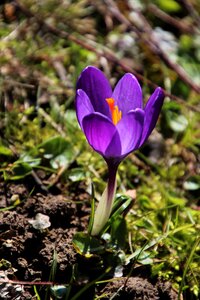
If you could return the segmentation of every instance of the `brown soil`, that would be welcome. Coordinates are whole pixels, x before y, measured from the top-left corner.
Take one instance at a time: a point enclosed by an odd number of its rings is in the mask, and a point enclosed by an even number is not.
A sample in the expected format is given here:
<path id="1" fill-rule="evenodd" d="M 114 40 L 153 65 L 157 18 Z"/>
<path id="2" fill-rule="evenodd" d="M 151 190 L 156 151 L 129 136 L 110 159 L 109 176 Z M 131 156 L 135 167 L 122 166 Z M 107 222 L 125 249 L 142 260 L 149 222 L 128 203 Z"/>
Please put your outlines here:
<path id="1" fill-rule="evenodd" d="M 99 276 L 104 268 L 104 266 L 100 265 L 99 257 L 93 257 L 89 259 L 84 258 L 77 254 L 72 244 L 72 238 L 75 232 L 86 230 L 90 208 L 87 197 L 83 189 L 75 186 L 76 194 L 76 203 L 70 197 L 61 194 L 57 195 L 37 193 L 31 197 L 23 184 L 18 185 L 10 184 L 6 186 L 0 185 L 0 204 L 3 208 L 10 205 L 10 200 L 13 195 L 18 195 L 21 202 L 18 206 L 13 209 L 0 211 L 0 299 L 37 299 L 32 284 L 26 285 L 20 285 L 19 281 L 23 281 L 30 282 L 34 281 L 39 282 L 53 281 L 60 285 L 69 283 L 72 276 L 72 270 L 76 270 L 78 280 L 73 283 L 69 299 L 90 282 Z M 146 299 L 155 300 L 159 299 L 168 300 L 173 300 L 177 299 L 177 294 L 168 282 L 161 282 L 158 280 L 151 280 L 147 270 L 143 267 L 134 270 L 130 278 L 125 277 L 114 279 L 107 283 L 95 285 L 91 285 L 78 299 L 85 299 L 83 300 L 95 299 L 95 295 L 101 295 L 101 299 Z M 51 227 L 41 230 L 35 229 L 29 221 L 34 219 L 37 213 L 41 213 L 49 217 Z M 55 299 L 47 296 L 46 285 L 41 286 L 36 286 L 42 300 Z M 11 279 L 19 282 L 16 284 L 3 282 L 4 279 L 7 282 Z M 52 262 L 57 263 L 54 269 L 52 269 Z M 56 259 L 53 259 L 56 253 Z"/>

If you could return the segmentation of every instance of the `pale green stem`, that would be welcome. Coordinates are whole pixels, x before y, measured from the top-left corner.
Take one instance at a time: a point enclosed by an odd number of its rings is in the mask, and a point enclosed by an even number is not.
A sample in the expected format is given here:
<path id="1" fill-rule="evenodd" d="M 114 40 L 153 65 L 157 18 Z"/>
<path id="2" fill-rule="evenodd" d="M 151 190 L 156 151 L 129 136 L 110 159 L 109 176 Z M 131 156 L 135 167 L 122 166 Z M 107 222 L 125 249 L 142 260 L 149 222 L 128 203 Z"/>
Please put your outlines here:
<path id="1" fill-rule="evenodd" d="M 111 213 L 115 195 L 116 189 L 116 177 L 118 165 L 108 164 L 108 173 L 109 171 L 108 178 L 108 182 L 106 187 L 104 191 L 96 209 L 94 217 L 94 221 L 92 230 L 91 235 L 96 236 L 94 235 L 98 235 L 103 228 L 107 222 L 109 218 Z"/>

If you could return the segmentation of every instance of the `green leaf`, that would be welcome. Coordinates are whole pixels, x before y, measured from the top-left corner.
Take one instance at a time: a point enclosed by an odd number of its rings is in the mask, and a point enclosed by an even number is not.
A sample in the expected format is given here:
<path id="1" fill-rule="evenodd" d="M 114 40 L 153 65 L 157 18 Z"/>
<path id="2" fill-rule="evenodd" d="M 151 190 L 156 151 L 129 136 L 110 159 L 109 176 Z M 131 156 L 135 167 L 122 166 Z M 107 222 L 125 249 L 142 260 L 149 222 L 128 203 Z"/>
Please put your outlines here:
<path id="1" fill-rule="evenodd" d="M 32 168 L 28 163 L 17 161 L 19 162 L 14 163 L 12 170 L 14 174 L 14 176 L 10 176 L 12 177 L 10 179 L 14 180 L 18 180 L 23 178 L 30 174 L 32 170 Z"/>
<path id="2" fill-rule="evenodd" d="M 170 198 L 168 198 L 170 203 L 180 206 L 184 207 L 183 206 L 185 205 L 186 201 L 184 198 L 180 198 L 172 195 L 167 196 Z"/>
<path id="3" fill-rule="evenodd" d="M 71 170 L 70 171 L 68 178 L 73 182 L 83 181 L 85 178 L 85 173 L 83 169 L 84 168 L 74 168 Z"/>
<path id="4" fill-rule="evenodd" d="M 90 235 L 92 231 L 92 229 L 94 222 L 95 208 L 95 201 L 93 196 L 91 203 L 91 210 L 89 222 L 88 229 L 88 234 Z"/>
<path id="5" fill-rule="evenodd" d="M 35 158 L 28 154 L 24 154 L 24 156 L 23 154 L 19 161 L 22 162 L 26 163 L 31 167 L 35 167 L 39 166 L 41 162 L 41 158 Z"/>
<path id="6" fill-rule="evenodd" d="M 125 215 L 129 210 L 132 205 L 133 201 L 132 198 L 129 197 L 125 195 L 118 195 L 114 202 L 111 214 L 109 219 L 107 223 L 101 232 L 101 233 L 105 233 L 113 222 L 119 217 L 117 216 Z"/>
<path id="7" fill-rule="evenodd" d="M 60 136 L 57 136 L 53 137 L 44 142 L 45 143 L 40 144 L 39 149 L 42 150 L 46 158 L 52 158 L 57 156 L 66 151 L 69 147 L 70 146 L 68 141 L 62 137 Z"/>
<path id="8" fill-rule="evenodd" d="M 160 8 L 165 11 L 168 12 L 176 12 L 180 11 L 181 8 L 180 4 L 179 4 L 174 0 L 169 0 L 165 1 L 161 0 L 157 0 L 157 2 Z"/>
<path id="9" fill-rule="evenodd" d="M 112 242 L 117 245 L 120 249 L 124 249 L 126 243 L 127 235 L 127 229 L 126 222 L 123 216 L 119 215 L 113 220 L 113 221 L 111 224 L 111 234 Z"/>
<path id="10" fill-rule="evenodd" d="M 50 289 L 52 295 L 57 299 L 63 299 L 63 298 L 67 293 L 68 288 L 69 290 L 69 286 L 59 285 L 54 285 L 56 286 L 52 286 Z"/>
<path id="11" fill-rule="evenodd" d="M 150 257 L 151 253 L 146 251 L 144 251 L 139 255 L 138 260 L 139 262 L 144 265 L 152 264 L 153 263 L 153 259 Z"/>
<path id="12" fill-rule="evenodd" d="M 87 234 L 88 233 L 79 232 L 75 234 L 73 238 L 73 245 L 77 252 L 78 253 L 88 258 L 95 254 L 103 253 L 101 252 L 104 250 L 104 246 L 101 244 L 100 240 Z"/>
<path id="13" fill-rule="evenodd" d="M 73 148 L 69 142 L 61 136 L 57 136 L 50 139 L 39 145 L 39 151 L 43 153 L 43 157 L 50 160 L 51 167 L 55 169 L 65 166 L 71 161 L 74 156 L 74 153 Z"/>
<path id="14" fill-rule="evenodd" d="M 127 258 L 127 263 L 128 263 L 133 259 L 141 260 L 140 259 L 142 256 L 144 259 L 143 253 L 146 252 L 147 254 L 146 250 L 151 249 L 149 248 L 153 247 L 163 240 L 167 235 L 165 234 L 161 236 L 159 236 L 157 237 L 147 243 L 142 247 L 138 249 L 128 257 Z"/>
<path id="15" fill-rule="evenodd" d="M 12 156 L 12 151 L 8 148 L 2 145 L 0 145 L 0 155 L 7 156 Z"/>
<path id="16" fill-rule="evenodd" d="M 192 176 L 186 180 L 183 184 L 184 189 L 188 190 L 193 191 L 200 189 L 200 176 Z"/>
<path id="17" fill-rule="evenodd" d="M 175 132 L 184 132 L 186 129 L 188 125 L 188 121 L 185 116 L 176 114 L 177 113 L 171 113 L 171 115 L 169 119 L 169 125 L 171 129 Z"/>
<path id="18" fill-rule="evenodd" d="M 133 202 L 132 198 L 128 196 L 124 195 L 122 195 L 118 194 L 117 197 L 114 202 L 112 210 L 111 217 L 117 217 L 115 216 L 120 215 L 125 212 L 128 211 L 131 206 L 132 206 Z"/>

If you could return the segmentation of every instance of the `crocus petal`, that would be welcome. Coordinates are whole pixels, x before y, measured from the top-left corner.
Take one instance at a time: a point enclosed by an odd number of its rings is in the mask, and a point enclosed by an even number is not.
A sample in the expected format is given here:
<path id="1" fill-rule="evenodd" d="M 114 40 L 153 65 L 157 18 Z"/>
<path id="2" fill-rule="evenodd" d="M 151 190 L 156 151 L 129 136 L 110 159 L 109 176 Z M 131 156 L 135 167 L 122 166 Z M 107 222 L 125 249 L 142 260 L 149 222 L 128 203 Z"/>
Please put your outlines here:
<path id="1" fill-rule="evenodd" d="M 83 130 L 82 121 L 85 116 L 90 114 L 94 112 L 94 109 L 92 105 L 90 100 L 87 95 L 84 91 L 79 89 L 76 94 L 76 103 L 75 101 L 76 108 L 76 112 L 78 121 L 82 130 Z"/>
<path id="2" fill-rule="evenodd" d="M 90 99 L 95 111 L 103 114 L 109 117 L 111 117 L 109 107 L 105 99 L 110 98 L 112 94 L 112 90 L 108 80 L 107 79 L 103 73 L 98 69 L 92 66 L 87 66 L 82 72 L 78 80 L 77 85 L 77 89 L 81 89 L 85 91 L 89 98 Z"/>
<path id="3" fill-rule="evenodd" d="M 105 153 L 104 157 L 108 160 L 107 161 L 111 158 L 115 159 L 116 161 L 120 161 L 121 155 L 121 143 L 119 135 L 120 134 L 116 131 L 111 140 L 105 152 Z"/>
<path id="4" fill-rule="evenodd" d="M 143 107 L 142 100 L 142 91 L 139 83 L 137 79 L 133 74 L 127 73 L 120 79 L 115 88 L 113 92 L 112 98 L 114 98 L 119 108 L 122 112 L 122 116 L 128 112 L 128 111 L 133 110 L 137 108 L 141 108 Z"/>
<path id="5" fill-rule="evenodd" d="M 82 121 L 83 127 L 84 132 L 89 143 L 95 151 L 99 152 L 102 156 L 107 157 L 107 155 L 118 156 L 120 156 L 121 152 L 121 145 L 118 133 L 115 126 L 108 117 L 104 116 L 99 113 L 93 113 L 91 114 L 86 116 Z M 115 145 L 115 148 L 110 149 L 112 150 L 107 150 L 111 142 Z M 108 153 L 105 152 L 108 151 Z"/>
<path id="6" fill-rule="evenodd" d="M 159 86 L 150 97 L 145 107 L 145 112 L 144 125 L 140 146 L 145 142 L 151 133 L 155 126 L 157 121 L 163 104 L 164 98 L 164 94 L 161 88 Z"/>
<path id="7" fill-rule="evenodd" d="M 122 156 L 125 156 L 131 152 L 139 147 L 140 142 L 143 130 L 144 116 L 144 111 L 141 109 L 137 109 L 133 111 L 131 111 L 123 117 L 121 121 L 117 124 L 117 130 L 119 134 L 121 140 L 122 150 L 121 152 Z"/>

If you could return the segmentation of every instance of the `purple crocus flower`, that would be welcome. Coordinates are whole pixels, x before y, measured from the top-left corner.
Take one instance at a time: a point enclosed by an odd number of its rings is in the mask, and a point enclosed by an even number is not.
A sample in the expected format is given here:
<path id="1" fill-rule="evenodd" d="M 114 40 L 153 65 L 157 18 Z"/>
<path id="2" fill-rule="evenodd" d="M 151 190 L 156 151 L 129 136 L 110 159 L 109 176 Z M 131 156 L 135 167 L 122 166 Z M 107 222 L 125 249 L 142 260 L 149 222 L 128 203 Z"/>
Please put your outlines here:
<path id="1" fill-rule="evenodd" d="M 118 166 L 123 159 L 131 152 L 141 147 L 150 135 L 156 124 L 164 99 L 164 93 L 160 87 L 156 88 L 150 97 L 145 107 L 143 109 L 143 102 L 142 91 L 139 82 L 133 74 L 127 73 L 120 79 L 113 91 L 105 75 L 97 68 L 92 66 L 87 66 L 82 72 L 77 82 L 76 105 L 76 111 L 79 124 L 92 148 L 103 156 L 108 165 L 109 175 L 107 187 L 104 193 L 104 209 L 99 207 L 103 200 L 99 203 L 96 214 L 99 208 L 99 217 L 106 214 L 106 217 L 98 223 L 102 223 L 97 226 L 94 219 L 94 224 L 93 228 L 99 228 L 93 230 L 92 235 L 98 234 L 107 221 L 111 211 L 116 185 L 116 174 Z"/>

